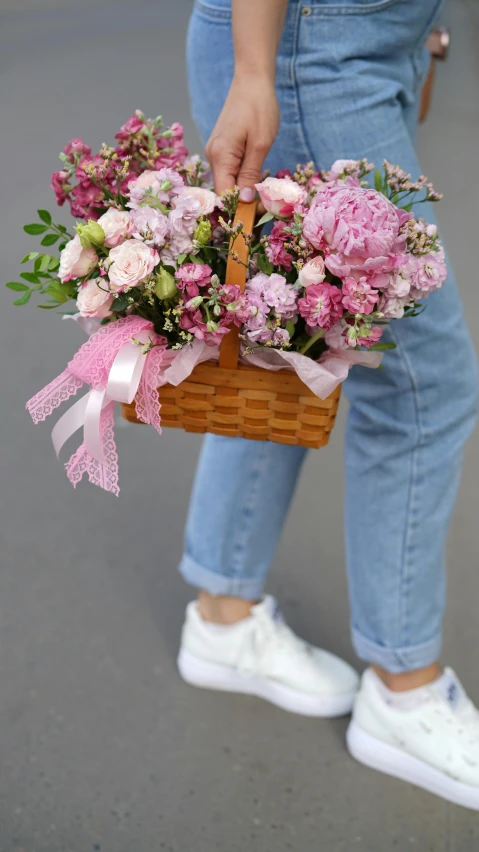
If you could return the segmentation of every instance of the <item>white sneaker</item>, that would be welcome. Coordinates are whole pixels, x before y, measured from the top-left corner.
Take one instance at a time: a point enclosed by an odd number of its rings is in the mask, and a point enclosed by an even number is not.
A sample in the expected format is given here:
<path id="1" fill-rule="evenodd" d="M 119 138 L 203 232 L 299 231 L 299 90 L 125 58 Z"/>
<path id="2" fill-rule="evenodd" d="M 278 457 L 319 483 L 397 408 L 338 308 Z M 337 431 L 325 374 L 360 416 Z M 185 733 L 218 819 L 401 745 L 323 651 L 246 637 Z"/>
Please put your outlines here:
<path id="1" fill-rule="evenodd" d="M 368 669 L 363 675 L 360 691 L 356 699 L 352 719 L 347 732 L 347 743 L 350 754 L 363 764 L 421 787 L 449 801 L 479 811 L 479 712 L 467 696 L 455 674 L 451 669 L 446 669 L 441 677 L 430 685 L 403 693 L 391 693 L 372 670 Z"/>
<path id="2" fill-rule="evenodd" d="M 179 671 L 184 680 L 190 684 L 205 688 L 257 695 L 289 711 L 308 716 L 338 716 L 350 713 L 360 678 L 351 666 L 334 655 L 311 646 L 297 637 L 285 623 L 274 598 L 268 596 L 252 608 L 250 617 L 230 626 L 213 625 L 201 619 L 196 602 L 190 603 L 187 609 L 178 662 Z"/>

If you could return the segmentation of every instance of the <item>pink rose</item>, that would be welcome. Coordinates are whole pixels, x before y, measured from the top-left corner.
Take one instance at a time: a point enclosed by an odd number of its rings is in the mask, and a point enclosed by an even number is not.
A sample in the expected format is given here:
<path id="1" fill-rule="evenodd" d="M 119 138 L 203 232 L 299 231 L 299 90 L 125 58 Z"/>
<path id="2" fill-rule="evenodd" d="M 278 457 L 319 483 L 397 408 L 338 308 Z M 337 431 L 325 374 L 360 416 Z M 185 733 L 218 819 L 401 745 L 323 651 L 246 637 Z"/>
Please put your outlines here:
<path id="1" fill-rule="evenodd" d="M 77 301 L 77 306 L 82 317 L 94 317 L 102 319 L 111 315 L 110 307 L 115 297 L 107 291 L 103 290 L 104 282 L 102 279 L 90 279 L 85 281 L 79 291 Z"/>
<path id="2" fill-rule="evenodd" d="M 325 266 L 335 275 L 342 277 L 370 272 L 386 272 L 395 268 L 398 255 L 402 256 L 406 237 L 399 232 L 402 225 L 411 215 L 397 208 L 382 194 L 372 189 L 340 184 L 331 184 L 317 194 L 311 207 L 304 219 L 303 236 L 317 249 L 325 251 Z"/>
<path id="3" fill-rule="evenodd" d="M 104 242 L 105 246 L 109 248 L 117 246 L 121 242 L 132 232 L 133 226 L 130 215 L 127 211 L 111 208 L 98 219 L 98 223 L 102 228 L 105 234 L 105 238 Z"/>
<path id="4" fill-rule="evenodd" d="M 215 208 L 219 206 L 220 202 L 220 198 L 212 191 L 205 188 L 185 186 L 182 190 L 181 195 L 193 198 L 200 204 L 200 215 L 207 216 L 211 214 Z"/>
<path id="5" fill-rule="evenodd" d="M 295 206 L 302 203 L 307 198 L 307 190 L 303 187 L 288 178 L 278 178 L 268 177 L 263 181 L 255 185 L 265 209 L 274 215 L 285 218 L 292 216 Z"/>
<path id="6" fill-rule="evenodd" d="M 362 277 L 358 280 L 351 278 L 346 278 L 343 283 L 342 292 L 342 303 L 345 309 L 353 314 L 369 314 L 373 311 L 379 295 L 378 291 L 374 290 L 368 283 L 366 277 Z"/>
<path id="7" fill-rule="evenodd" d="M 325 265 L 324 260 L 320 255 L 307 262 L 299 272 L 298 280 L 302 287 L 307 287 L 311 285 L 322 283 L 325 278 Z"/>
<path id="8" fill-rule="evenodd" d="M 159 261 L 158 253 L 142 241 L 131 239 L 110 250 L 109 258 L 112 262 L 108 272 L 111 288 L 117 292 L 122 292 L 140 284 L 148 278 Z"/>
<path id="9" fill-rule="evenodd" d="M 330 329 L 342 316 L 343 312 L 342 303 L 342 293 L 340 289 L 330 284 L 323 282 L 324 283 L 310 285 L 305 292 L 305 297 L 298 299 L 298 308 L 301 315 L 306 321 L 310 328 Z"/>
<path id="10" fill-rule="evenodd" d="M 63 283 L 74 278 L 81 278 L 89 275 L 94 268 L 98 260 L 97 254 L 93 248 L 83 248 L 81 244 L 79 236 L 75 235 L 73 239 L 67 243 L 60 255 L 60 264 L 58 272 L 58 276 Z"/>

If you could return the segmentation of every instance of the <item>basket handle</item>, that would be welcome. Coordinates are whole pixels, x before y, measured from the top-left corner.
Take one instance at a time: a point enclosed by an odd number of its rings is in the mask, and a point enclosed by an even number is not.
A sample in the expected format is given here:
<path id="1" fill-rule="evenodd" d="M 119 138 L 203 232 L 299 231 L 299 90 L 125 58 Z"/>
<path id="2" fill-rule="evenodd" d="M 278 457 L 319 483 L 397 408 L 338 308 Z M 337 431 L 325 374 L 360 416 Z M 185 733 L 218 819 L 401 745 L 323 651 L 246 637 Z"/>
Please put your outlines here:
<path id="1" fill-rule="evenodd" d="M 242 293 L 245 289 L 247 270 L 244 264 L 248 264 L 249 250 L 242 233 L 236 238 L 234 246 L 235 251 L 239 258 L 239 263 L 229 254 L 226 271 L 226 283 L 240 286 Z M 232 326 L 221 342 L 220 348 L 219 367 L 227 369 L 236 369 L 238 365 L 240 340 L 238 326 Z M 243 224 L 245 233 L 251 233 L 254 226 L 257 204 L 256 200 L 249 203 L 239 201 L 234 221 L 234 225 L 240 220 Z"/>

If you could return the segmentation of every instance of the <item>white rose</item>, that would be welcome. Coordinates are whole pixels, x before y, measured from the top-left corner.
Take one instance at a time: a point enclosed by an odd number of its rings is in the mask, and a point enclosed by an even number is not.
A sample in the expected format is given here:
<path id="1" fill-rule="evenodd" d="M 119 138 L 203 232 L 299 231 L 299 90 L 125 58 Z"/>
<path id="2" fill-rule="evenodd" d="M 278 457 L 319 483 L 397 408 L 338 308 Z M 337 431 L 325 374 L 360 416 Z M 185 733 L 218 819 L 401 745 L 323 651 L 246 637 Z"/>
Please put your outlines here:
<path id="1" fill-rule="evenodd" d="M 102 278 L 86 280 L 79 291 L 77 299 L 77 306 L 82 317 L 94 317 L 102 319 L 111 315 L 110 307 L 115 297 L 104 289 L 106 285 Z"/>
<path id="2" fill-rule="evenodd" d="M 132 226 L 130 214 L 125 211 L 111 208 L 99 218 L 98 223 L 102 228 L 105 234 L 105 238 L 104 242 L 105 246 L 110 248 L 116 246 L 124 240 L 131 232 Z"/>
<path id="3" fill-rule="evenodd" d="M 182 191 L 182 195 L 191 197 L 200 203 L 200 215 L 207 216 L 212 213 L 215 208 L 219 206 L 220 202 L 219 198 L 213 191 L 200 187 L 193 187 L 185 186 Z"/>
<path id="4" fill-rule="evenodd" d="M 152 272 L 159 260 L 158 252 L 139 240 L 131 239 L 110 250 L 109 258 L 112 262 L 108 274 L 112 289 L 117 292 L 123 291 L 142 283 Z"/>
<path id="5" fill-rule="evenodd" d="M 97 262 L 98 258 L 94 248 L 83 248 L 77 234 L 72 240 L 67 243 L 60 255 L 60 264 L 58 272 L 58 276 L 63 283 L 73 278 L 80 278 L 90 274 Z"/>
<path id="6" fill-rule="evenodd" d="M 298 281 L 303 287 L 307 287 L 311 285 L 322 283 L 325 278 L 325 266 L 323 258 L 320 256 L 317 257 L 307 262 L 298 273 Z"/>

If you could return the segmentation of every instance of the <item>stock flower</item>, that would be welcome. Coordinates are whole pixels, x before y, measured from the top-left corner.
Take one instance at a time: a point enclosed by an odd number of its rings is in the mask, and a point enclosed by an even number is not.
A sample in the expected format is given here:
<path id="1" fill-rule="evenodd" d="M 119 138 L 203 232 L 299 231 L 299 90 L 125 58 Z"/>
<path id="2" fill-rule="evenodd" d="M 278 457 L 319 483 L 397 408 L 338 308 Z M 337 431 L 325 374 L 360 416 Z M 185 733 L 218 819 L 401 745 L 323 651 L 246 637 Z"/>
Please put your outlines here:
<path id="1" fill-rule="evenodd" d="M 168 204 L 172 196 L 179 194 L 184 186 L 184 182 L 181 176 L 171 168 L 162 168 L 158 171 L 148 170 L 143 172 L 129 184 L 129 191 L 130 199 L 127 205 L 133 209 L 137 209 L 143 205 L 147 205 L 155 207 L 158 203 L 163 204 Z"/>
<path id="2" fill-rule="evenodd" d="M 121 292 L 129 289 L 145 281 L 152 272 L 159 259 L 158 253 L 142 241 L 131 239 L 110 250 L 109 258 L 112 262 L 108 272 L 111 288 L 114 292 Z"/>
<path id="3" fill-rule="evenodd" d="M 288 253 L 285 247 L 285 242 L 291 238 L 291 234 L 285 232 L 285 223 L 282 221 L 276 221 L 266 243 L 266 254 L 270 262 L 277 266 L 281 266 L 287 271 L 292 270 L 292 255 Z"/>
<path id="4" fill-rule="evenodd" d="M 440 288 L 445 281 L 447 276 L 447 269 L 445 258 L 444 250 L 442 247 L 436 252 L 432 252 L 424 256 L 409 254 L 408 269 L 412 287 L 411 292 L 413 297 L 419 299 Z"/>
<path id="5" fill-rule="evenodd" d="M 327 174 L 327 181 L 333 181 L 338 180 L 342 175 L 347 174 L 353 176 L 357 176 L 359 173 L 359 162 L 351 159 L 338 159 L 333 164 L 330 170 Z"/>
<path id="6" fill-rule="evenodd" d="M 293 286 L 287 283 L 285 277 L 274 272 L 271 276 L 266 276 L 267 280 L 264 285 L 263 290 L 263 298 L 267 305 L 274 309 L 277 316 L 286 319 L 291 319 L 296 313 L 296 292 Z"/>
<path id="7" fill-rule="evenodd" d="M 55 193 L 57 204 L 62 207 L 72 187 L 68 182 L 68 172 L 63 169 L 52 174 L 51 179 L 51 187 Z"/>
<path id="8" fill-rule="evenodd" d="M 303 235 L 315 248 L 326 252 L 325 262 L 328 269 L 341 278 L 356 273 L 388 271 L 394 268 L 397 256 L 404 252 L 405 237 L 399 233 L 402 225 L 411 215 L 397 208 L 384 196 L 375 190 L 358 187 L 331 184 L 317 194 L 310 209 L 304 218 Z"/>
<path id="9" fill-rule="evenodd" d="M 177 269 L 175 274 L 176 280 L 176 286 L 187 294 L 191 298 L 199 295 L 199 289 L 210 284 L 211 280 L 212 270 L 207 264 L 191 263 L 185 263 Z"/>
<path id="10" fill-rule="evenodd" d="M 211 214 L 216 207 L 220 204 L 220 199 L 213 191 L 200 187 L 196 187 L 184 186 L 181 192 L 181 196 L 191 197 L 199 203 L 200 209 L 200 215 L 205 216 Z"/>
<path id="11" fill-rule="evenodd" d="M 399 319 L 403 317 L 406 305 L 409 302 L 403 298 L 392 296 L 388 296 L 387 294 L 383 294 L 379 300 L 378 305 L 378 310 L 383 314 L 385 319 Z"/>
<path id="12" fill-rule="evenodd" d="M 319 255 L 308 262 L 299 270 L 298 279 L 299 283 L 305 288 L 312 285 L 322 283 L 325 278 L 325 266 L 323 257 Z"/>
<path id="13" fill-rule="evenodd" d="M 58 276 L 63 283 L 71 279 L 84 277 L 91 273 L 95 266 L 98 260 L 97 254 L 93 248 L 83 248 L 81 244 L 79 236 L 75 235 L 73 239 L 67 243 L 60 255 L 60 264 L 58 272 Z"/>
<path id="14" fill-rule="evenodd" d="M 369 314 L 373 311 L 379 295 L 368 283 L 367 279 L 363 276 L 358 280 L 351 278 L 347 278 L 343 281 L 342 294 L 342 303 L 345 309 L 353 314 Z"/>
<path id="15" fill-rule="evenodd" d="M 144 127 L 144 117 L 141 111 L 137 110 L 120 129 L 120 131 L 114 137 L 121 142 L 129 140 L 130 136 L 138 133 Z"/>
<path id="16" fill-rule="evenodd" d="M 142 207 L 133 211 L 131 215 L 132 225 L 132 234 L 135 239 L 140 239 L 149 245 L 153 245 L 157 248 L 162 248 L 167 240 L 169 232 L 169 225 L 167 216 L 157 209 L 150 207 Z"/>
<path id="17" fill-rule="evenodd" d="M 371 326 L 367 325 L 358 327 L 355 338 L 352 336 L 347 338 L 348 345 L 352 347 L 359 346 L 366 348 L 370 348 L 380 341 L 383 331 L 382 327 L 375 325 Z"/>
<path id="18" fill-rule="evenodd" d="M 323 283 L 311 285 L 306 289 L 304 297 L 298 300 L 298 308 L 301 315 L 306 321 L 308 326 L 312 328 L 329 329 L 340 319 L 343 313 L 341 289 L 324 282 Z"/>
<path id="19" fill-rule="evenodd" d="M 133 230 L 132 222 L 129 212 L 122 210 L 118 210 L 114 208 L 110 208 L 98 219 L 98 223 L 104 231 L 104 245 L 109 248 L 115 247 L 125 239 Z"/>
<path id="20" fill-rule="evenodd" d="M 253 341 L 266 342 L 270 340 L 272 336 L 272 331 L 266 325 L 269 312 L 269 308 L 259 293 L 253 291 L 247 293 L 248 312 L 249 316 L 245 323 L 245 332 L 248 338 Z"/>
<path id="21" fill-rule="evenodd" d="M 307 198 L 307 193 L 306 189 L 295 182 L 287 178 L 278 178 L 268 177 L 263 181 L 255 185 L 265 209 L 274 215 L 287 218 L 293 214 L 295 206 L 302 203 Z"/>
<path id="22" fill-rule="evenodd" d="M 340 350 L 348 348 L 347 332 L 350 327 L 344 319 L 341 319 L 333 325 L 326 333 L 324 337 L 325 342 L 329 348 Z"/>
<path id="23" fill-rule="evenodd" d="M 68 156 L 71 162 L 74 163 L 75 161 L 75 155 L 86 157 L 91 154 L 91 148 L 85 144 L 81 138 L 74 138 L 68 142 L 64 149 L 64 153 Z"/>
<path id="24" fill-rule="evenodd" d="M 98 279 L 90 279 L 84 282 L 78 293 L 77 302 L 77 307 L 82 317 L 94 317 L 103 319 L 111 315 L 110 308 L 115 296 L 102 289 L 103 280 Z"/>
<path id="25" fill-rule="evenodd" d="M 180 195 L 171 200 L 173 208 L 168 216 L 170 231 L 173 237 L 178 236 L 183 237 L 187 236 L 192 238 L 197 225 L 198 220 L 201 215 L 201 203 L 195 198 L 188 195 Z"/>

